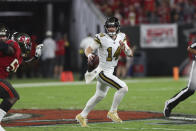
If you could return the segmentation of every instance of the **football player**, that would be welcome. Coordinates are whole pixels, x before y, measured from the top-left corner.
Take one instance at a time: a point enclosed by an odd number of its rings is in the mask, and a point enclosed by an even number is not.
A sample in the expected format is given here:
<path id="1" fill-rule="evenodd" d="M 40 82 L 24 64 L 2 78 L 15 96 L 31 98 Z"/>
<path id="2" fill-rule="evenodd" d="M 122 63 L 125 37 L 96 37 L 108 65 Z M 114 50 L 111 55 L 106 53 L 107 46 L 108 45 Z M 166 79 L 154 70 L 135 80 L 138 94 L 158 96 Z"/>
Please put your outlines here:
<path id="1" fill-rule="evenodd" d="M 1 24 L 0 25 L 0 98 L 2 98 L 3 99 L 0 105 L 0 123 L 6 114 L 16 102 L 18 99 L 19 101 L 19 95 L 15 89 L 13 87 L 11 83 L 6 80 L 9 74 L 13 72 L 16 72 L 20 64 L 22 63 L 23 59 L 27 59 L 29 55 L 31 48 L 31 40 L 29 36 L 27 34 L 23 33 L 18 33 L 14 38 L 14 40 L 10 40 L 8 39 L 10 34 L 9 30 L 5 25 Z M 41 54 L 41 50 L 39 49 L 42 47 L 37 48 L 35 57 L 38 58 Z M 1 125 L 0 127 L 0 131 L 5 131 L 2 127 Z"/>
<path id="2" fill-rule="evenodd" d="M 192 43 L 194 44 L 189 45 L 187 49 L 188 52 L 194 55 L 194 58 L 192 64 L 192 68 L 191 68 L 189 80 L 187 86 L 171 98 L 165 102 L 165 106 L 163 112 L 163 113 L 165 117 L 169 117 L 171 114 L 172 109 L 173 109 L 181 102 L 185 100 L 194 94 L 194 93 L 196 89 L 196 80 L 195 82 L 196 76 L 196 66 L 195 62 L 196 52 L 196 43 Z"/>
<path id="3" fill-rule="evenodd" d="M 85 54 L 88 58 L 89 63 L 95 58 L 93 52 L 98 49 L 99 64 L 97 68 L 96 67 L 96 72 L 94 76 L 90 73 L 92 72 L 87 72 L 85 79 L 88 80 L 86 76 L 96 77 L 97 79 L 96 91 L 94 95 L 90 98 L 82 112 L 76 116 L 76 120 L 79 122 L 82 127 L 87 127 L 87 116 L 94 106 L 99 102 L 106 96 L 108 91 L 111 86 L 115 89 L 116 89 L 116 93 L 114 95 L 113 102 L 109 112 L 108 111 L 107 117 L 113 121 L 116 122 L 121 123 L 122 121 L 119 117 L 117 113 L 117 108 L 124 96 L 128 91 L 128 87 L 125 82 L 121 80 L 117 77 L 113 75 L 114 69 L 117 64 L 119 56 L 121 52 L 121 50 L 124 50 L 127 56 L 131 57 L 133 56 L 133 52 L 131 48 L 127 45 L 126 39 L 126 35 L 124 33 L 120 32 L 120 25 L 118 19 L 114 17 L 109 17 L 106 21 L 104 26 L 105 28 L 106 33 L 102 33 L 96 34 L 94 40 L 96 41 L 93 43 L 85 50 Z"/>

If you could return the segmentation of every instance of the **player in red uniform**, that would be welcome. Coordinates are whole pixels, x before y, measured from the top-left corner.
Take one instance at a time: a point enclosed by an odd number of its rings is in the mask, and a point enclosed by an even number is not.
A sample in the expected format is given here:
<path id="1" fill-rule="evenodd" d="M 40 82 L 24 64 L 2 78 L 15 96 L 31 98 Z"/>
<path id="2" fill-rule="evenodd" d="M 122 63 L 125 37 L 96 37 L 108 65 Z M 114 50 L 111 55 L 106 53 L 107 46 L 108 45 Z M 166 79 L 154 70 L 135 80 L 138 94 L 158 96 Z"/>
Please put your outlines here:
<path id="1" fill-rule="evenodd" d="M 16 72 L 19 66 L 22 62 L 24 59 L 28 58 L 29 53 L 30 55 L 31 47 L 31 41 L 30 37 L 26 34 L 24 33 L 20 33 L 14 34 L 14 40 L 10 40 L 8 39 L 10 34 L 8 29 L 5 25 L 1 25 L 0 23 L 0 98 L 4 99 L 3 100 L 0 105 L 0 122 L 6 114 L 16 102 L 18 99 L 19 101 L 19 95 L 15 89 L 13 87 L 6 79 L 11 72 Z M 30 61 L 40 56 L 41 54 L 41 49 L 42 45 L 41 45 L 36 48 L 37 49 L 34 57 L 29 60 L 25 60 L 27 61 Z M 0 127 L 0 131 L 5 131 L 1 126 Z"/>

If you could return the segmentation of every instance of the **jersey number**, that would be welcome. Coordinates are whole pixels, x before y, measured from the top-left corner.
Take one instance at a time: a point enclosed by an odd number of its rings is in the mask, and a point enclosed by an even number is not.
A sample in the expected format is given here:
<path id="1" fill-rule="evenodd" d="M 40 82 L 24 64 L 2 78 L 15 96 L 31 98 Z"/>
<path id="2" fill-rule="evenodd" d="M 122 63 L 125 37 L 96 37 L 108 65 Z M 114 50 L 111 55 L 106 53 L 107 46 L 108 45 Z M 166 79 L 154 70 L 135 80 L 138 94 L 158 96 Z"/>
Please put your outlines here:
<path id="1" fill-rule="evenodd" d="M 108 49 L 107 47 L 108 55 L 106 59 L 106 61 L 112 61 L 112 47 L 109 47 Z M 117 60 L 121 52 L 121 51 L 120 47 L 118 47 L 113 56 L 114 58 L 115 56 L 115 60 Z"/>
<path id="2" fill-rule="evenodd" d="M 14 59 L 12 62 L 6 69 L 7 72 L 16 72 L 19 66 L 19 64 L 18 59 Z"/>

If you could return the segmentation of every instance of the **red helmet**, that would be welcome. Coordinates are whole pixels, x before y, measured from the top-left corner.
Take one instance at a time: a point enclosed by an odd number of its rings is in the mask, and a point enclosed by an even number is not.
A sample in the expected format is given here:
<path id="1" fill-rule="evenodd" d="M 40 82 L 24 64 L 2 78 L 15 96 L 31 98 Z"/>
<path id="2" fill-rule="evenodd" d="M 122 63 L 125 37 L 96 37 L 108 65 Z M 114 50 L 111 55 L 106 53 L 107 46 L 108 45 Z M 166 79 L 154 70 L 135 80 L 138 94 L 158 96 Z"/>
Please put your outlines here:
<path id="1" fill-rule="evenodd" d="M 21 49 L 22 53 L 23 58 L 24 57 L 27 57 L 30 53 L 32 44 L 31 41 L 31 39 L 29 35 L 25 33 L 21 33 L 15 32 L 12 36 L 12 40 L 16 41 L 19 45 Z"/>

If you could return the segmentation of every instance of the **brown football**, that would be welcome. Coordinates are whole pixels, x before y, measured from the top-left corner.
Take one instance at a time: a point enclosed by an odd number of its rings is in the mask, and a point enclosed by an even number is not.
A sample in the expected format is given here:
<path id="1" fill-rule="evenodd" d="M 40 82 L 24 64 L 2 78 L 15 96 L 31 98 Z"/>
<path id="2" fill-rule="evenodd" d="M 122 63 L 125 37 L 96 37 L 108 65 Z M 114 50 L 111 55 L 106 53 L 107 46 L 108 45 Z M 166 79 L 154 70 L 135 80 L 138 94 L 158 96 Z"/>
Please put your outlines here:
<path id="1" fill-rule="evenodd" d="M 90 72 L 96 68 L 99 64 L 99 57 L 96 55 L 95 55 L 93 60 L 90 62 L 88 62 L 88 71 Z"/>

